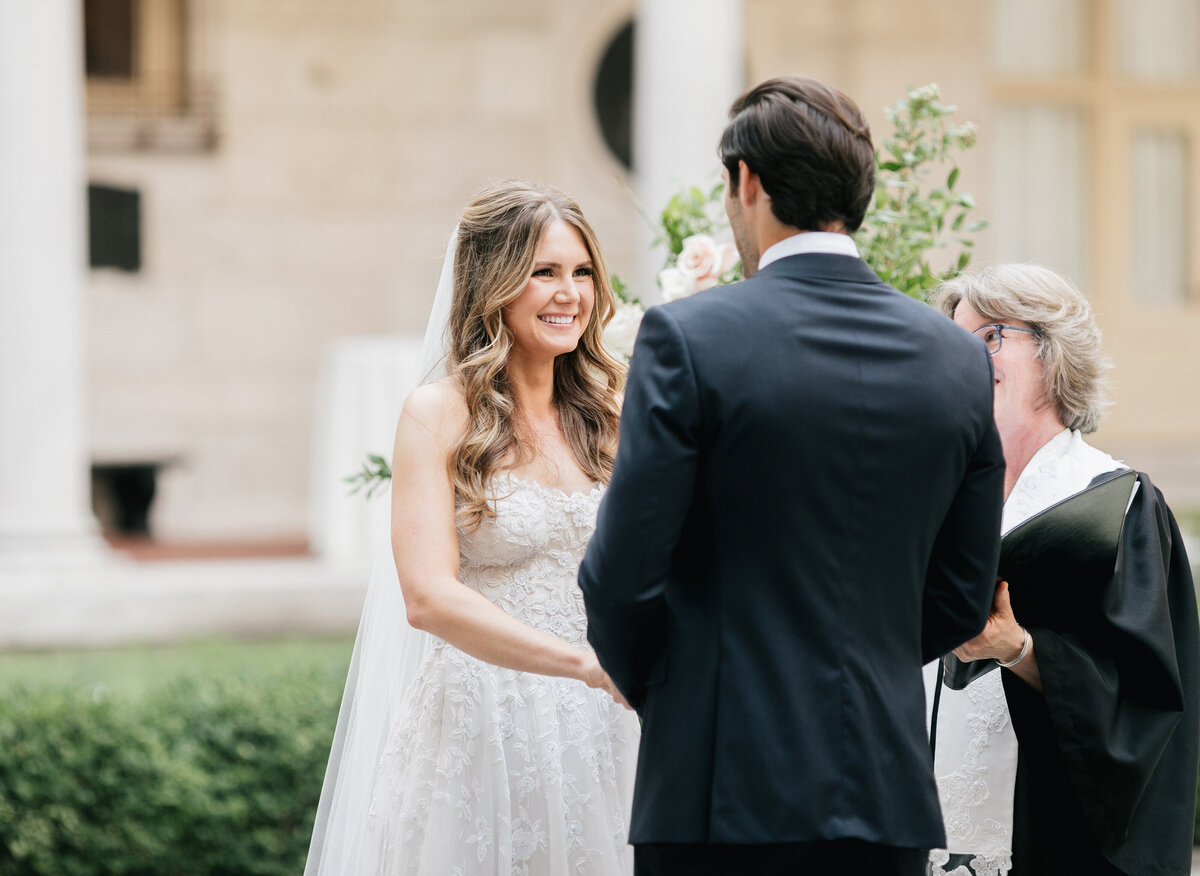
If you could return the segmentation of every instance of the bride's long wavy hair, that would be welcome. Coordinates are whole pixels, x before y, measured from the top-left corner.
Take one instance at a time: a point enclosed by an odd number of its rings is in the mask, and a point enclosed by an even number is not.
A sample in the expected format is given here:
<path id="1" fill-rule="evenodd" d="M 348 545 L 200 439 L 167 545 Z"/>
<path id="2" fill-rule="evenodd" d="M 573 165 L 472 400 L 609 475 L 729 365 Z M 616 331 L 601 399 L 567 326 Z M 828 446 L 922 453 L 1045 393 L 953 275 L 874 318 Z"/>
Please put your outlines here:
<path id="1" fill-rule="evenodd" d="M 459 223 L 454 266 L 454 288 L 449 325 L 448 371 L 460 390 L 469 412 L 464 432 L 450 454 L 449 472 L 455 495 L 458 524 L 469 531 L 496 514 L 488 500 L 490 479 L 505 465 L 530 460 L 534 448 L 522 439 L 523 429 L 507 367 L 515 339 L 503 319 L 504 308 L 520 295 L 532 274 L 537 251 L 548 226 L 560 219 L 578 230 L 592 259 L 595 300 L 591 317 L 575 350 L 555 359 L 553 402 L 563 434 L 578 465 L 593 481 L 607 483 L 611 475 L 619 429 L 619 395 L 625 367 L 604 349 L 601 332 L 615 312 L 615 299 L 596 236 L 576 203 L 560 191 L 523 181 L 507 181 L 485 188 L 465 209 Z"/>

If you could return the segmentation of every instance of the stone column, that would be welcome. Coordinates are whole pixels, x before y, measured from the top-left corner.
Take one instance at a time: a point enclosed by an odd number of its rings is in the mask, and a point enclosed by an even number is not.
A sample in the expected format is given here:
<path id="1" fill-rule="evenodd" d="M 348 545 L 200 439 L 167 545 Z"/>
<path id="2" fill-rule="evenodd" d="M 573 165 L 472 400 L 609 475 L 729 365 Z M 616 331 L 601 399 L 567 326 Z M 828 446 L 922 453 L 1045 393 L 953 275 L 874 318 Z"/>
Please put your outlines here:
<path id="1" fill-rule="evenodd" d="M 638 0 L 635 34 L 634 163 L 639 198 L 648 216 L 656 217 L 671 196 L 685 186 L 711 186 L 719 180 L 720 166 L 716 153 L 719 136 L 727 121 L 729 105 L 745 88 L 745 13 L 743 0 Z M 655 278 L 662 265 L 664 250 L 650 250 L 651 231 L 645 230 L 638 293 L 647 303 L 659 300 Z"/>
<path id="2" fill-rule="evenodd" d="M 84 134 L 81 5 L 77 0 L 37 0 L 33 2 L 0 2 L 0 572 L 101 557 L 98 528 L 90 510 L 88 461 L 85 426 L 84 286 L 86 277 Z"/>

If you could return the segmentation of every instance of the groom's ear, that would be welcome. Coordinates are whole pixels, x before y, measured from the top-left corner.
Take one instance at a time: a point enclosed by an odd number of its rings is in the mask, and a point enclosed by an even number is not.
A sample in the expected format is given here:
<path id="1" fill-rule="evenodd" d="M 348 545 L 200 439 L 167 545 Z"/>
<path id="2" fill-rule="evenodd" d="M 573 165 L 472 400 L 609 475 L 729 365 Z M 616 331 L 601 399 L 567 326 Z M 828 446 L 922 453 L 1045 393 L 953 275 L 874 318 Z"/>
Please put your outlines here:
<path id="1" fill-rule="evenodd" d="M 762 187 L 760 177 L 751 171 L 744 160 L 739 160 L 738 167 L 738 179 L 737 196 L 744 207 L 753 206 L 765 193 Z"/>

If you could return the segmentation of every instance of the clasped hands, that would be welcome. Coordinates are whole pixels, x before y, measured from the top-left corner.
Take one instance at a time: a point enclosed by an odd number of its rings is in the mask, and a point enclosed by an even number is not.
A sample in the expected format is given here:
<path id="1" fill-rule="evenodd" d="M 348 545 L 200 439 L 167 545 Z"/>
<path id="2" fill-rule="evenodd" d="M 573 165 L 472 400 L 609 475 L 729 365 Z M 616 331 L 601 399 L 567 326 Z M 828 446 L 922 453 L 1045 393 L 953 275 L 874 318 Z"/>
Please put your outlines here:
<path id="1" fill-rule="evenodd" d="M 603 668 L 594 654 L 589 654 L 585 661 L 582 679 L 590 688 L 604 690 L 619 704 L 628 710 L 632 708 Z"/>
<path id="2" fill-rule="evenodd" d="M 1000 579 L 995 593 L 992 608 L 984 629 L 979 635 L 953 650 L 954 655 L 964 663 L 985 659 L 995 659 L 1000 662 L 1011 662 L 1021 654 L 1025 639 L 1025 632 L 1015 619 L 1010 602 L 1008 582 Z"/>

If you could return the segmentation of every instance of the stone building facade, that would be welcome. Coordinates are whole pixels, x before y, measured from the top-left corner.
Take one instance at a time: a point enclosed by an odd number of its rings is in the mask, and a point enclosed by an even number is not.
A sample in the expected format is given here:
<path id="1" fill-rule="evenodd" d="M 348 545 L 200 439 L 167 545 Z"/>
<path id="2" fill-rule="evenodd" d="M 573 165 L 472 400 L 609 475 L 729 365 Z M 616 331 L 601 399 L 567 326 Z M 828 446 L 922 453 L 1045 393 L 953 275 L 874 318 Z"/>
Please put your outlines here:
<path id="1" fill-rule="evenodd" d="M 266 540 L 304 535 L 309 525 L 318 376 L 332 343 L 347 336 L 423 332 L 446 238 L 461 205 L 488 180 L 520 175 L 555 185 L 576 196 L 593 222 L 616 271 L 645 278 L 647 235 L 634 198 L 719 172 L 714 149 L 728 82 L 709 83 L 712 68 L 742 70 L 744 84 L 783 72 L 806 72 L 835 82 L 867 110 L 878 140 L 887 130 L 882 110 L 909 86 L 932 82 L 980 128 L 979 146 L 963 160 L 962 180 L 993 225 L 981 238 L 979 258 L 1036 260 L 1075 276 L 1096 306 L 1115 369 L 1115 407 L 1095 443 L 1154 473 L 1175 505 L 1200 505 L 1200 252 L 1194 240 L 1200 214 L 1200 0 L 803 0 L 288 0 L 128 0 L 137 54 L 133 77 L 89 76 L 86 176 L 94 184 L 139 195 L 140 263 L 136 271 L 96 267 L 85 277 L 86 451 L 90 460 L 164 460 L 152 523 L 163 540 Z M 597 73 L 615 37 L 633 19 L 639 20 L 636 80 L 652 104 L 624 105 L 625 118 L 642 120 L 634 151 L 646 155 L 647 124 L 661 148 L 633 173 L 607 147 L 596 105 Z M 619 76 L 602 98 L 620 119 L 623 98 Z"/>

